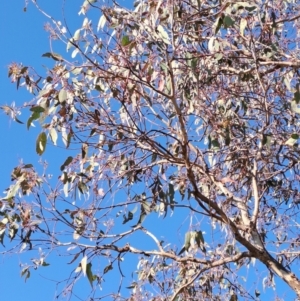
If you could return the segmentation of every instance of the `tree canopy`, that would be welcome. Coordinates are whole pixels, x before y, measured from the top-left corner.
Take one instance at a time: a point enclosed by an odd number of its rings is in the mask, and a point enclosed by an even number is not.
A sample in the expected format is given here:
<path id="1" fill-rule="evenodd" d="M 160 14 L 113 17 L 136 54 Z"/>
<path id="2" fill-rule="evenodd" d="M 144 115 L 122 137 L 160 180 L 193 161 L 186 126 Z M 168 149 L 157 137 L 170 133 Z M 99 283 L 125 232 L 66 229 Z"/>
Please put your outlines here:
<path id="1" fill-rule="evenodd" d="M 86 298 L 117 300 L 261 300 L 264 288 L 273 287 L 278 297 L 277 280 L 285 282 L 300 299 L 300 277 L 299 266 L 300 244 L 299 140 L 300 136 L 300 40 L 300 2 L 296 0 L 274 1 L 144 0 L 136 1 L 131 9 L 122 7 L 114 1 L 105 5 L 99 1 L 85 0 L 79 10 L 80 26 L 72 32 L 67 20 L 56 20 L 34 0 L 31 5 L 50 20 L 45 27 L 51 42 L 55 39 L 65 46 L 66 53 L 53 50 L 40 55 L 54 63 L 44 74 L 39 74 L 33 67 L 15 63 L 9 65 L 9 77 L 19 88 L 24 87 L 32 94 L 32 100 L 19 107 L 7 105 L 1 107 L 16 122 L 22 123 L 22 111 L 31 112 L 26 124 L 29 131 L 32 124 L 40 125 L 40 133 L 36 139 L 36 153 L 46 158 L 49 144 L 70 149 L 65 161 L 58 163 L 56 176 L 49 178 L 46 167 L 40 174 L 33 164 L 19 164 L 11 173 L 12 182 L 1 199 L 0 242 L 12 246 L 11 253 L 41 251 L 33 263 L 22 267 L 21 275 L 28 279 L 32 270 L 52 263 L 47 258 L 63 255 L 71 274 L 65 285 L 65 291 L 71 295 L 78 279 L 84 276 L 91 285 L 91 295 Z M 100 288 L 112 272 L 117 280 L 116 290 L 102 294 Z"/>

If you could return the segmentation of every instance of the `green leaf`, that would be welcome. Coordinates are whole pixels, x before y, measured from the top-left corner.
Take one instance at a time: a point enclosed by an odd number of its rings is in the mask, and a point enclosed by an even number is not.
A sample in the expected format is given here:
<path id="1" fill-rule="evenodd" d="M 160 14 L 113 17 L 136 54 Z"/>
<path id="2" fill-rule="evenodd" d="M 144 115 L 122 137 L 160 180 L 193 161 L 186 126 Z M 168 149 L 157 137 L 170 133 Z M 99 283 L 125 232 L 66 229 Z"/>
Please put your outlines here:
<path id="1" fill-rule="evenodd" d="M 95 279 L 91 269 L 92 265 L 92 263 L 88 263 L 86 266 L 86 274 L 90 284 L 93 289 L 93 283 L 94 279 Z"/>
<path id="2" fill-rule="evenodd" d="M 25 124 L 21 121 L 16 117 L 15 116 L 15 121 L 21 124 Z"/>
<path id="3" fill-rule="evenodd" d="M 226 29 L 234 25 L 234 21 L 228 16 L 225 16 L 223 20 L 223 24 L 225 29 Z"/>
<path id="4" fill-rule="evenodd" d="M 137 223 L 134 227 L 135 227 L 142 224 L 146 217 L 151 211 L 150 205 L 145 201 L 142 201 L 141 204 L 141 211 L 139 219 Z"/>
<path id="5" fill-rule="evenodd" d="M 262 141 L 262 145 L 265 145 L 269 148 L 271 144 L 272 140 L 272 136 L 268 135 L 265 135 L 264 133 Z"/>
<path id="6" fill-rule="evenodd" d="M 234 251 L 234 246 L 231 244 L 230 244 L 226 246 L 225 252 L 230 255 L 232 255 Z"/>
<path id="7" fill-rule="evenodd" d="M 204 238 L 202 232 L 203 231 L 197 231 L 196 234 L 195 238 L 198 245 L 200 248 L 200 244 L 204 244 Z"/>
<path id="8" fill-rule="evenodd" d="M 113 270 L 113 266 L 111 262 L 109 265 L 104 268 L 103 274 L 105 274 L 111 270 Z"/>
<path id="9" fill-rule="evenodd" d="M 72 162 L 73 158 L 72 156 L 69 156 L 65 161 L 63 164 L 64 165 L 61 165 L 60 169 L 62 172 L 65 168 L 67 166 Z"/>
<path id="10" fill-rule="evenodd" d="M 231 295 L 231 296 L 229 301 L 238 301 L 238 298 L 236 294 L 235 294 Z"/>
<path id="11" fill-rule="evenodd" d="M 191 232 L 187 232 L 185 235 L 185 240 L 184 247 L 185 245 L 185 250 L 188 250 L 190 246 L 191 234 Z"/>
<path id="12" fill-rule="evenodd" d="M 221 17 L 219 17 L 215 23 L 214 25 L 215 29 L 215 34 L 217 34 L 221 27 L 223 23 L 223 18 Z"/>
<path id="13" fill-rule="evenodd" d="M 297 104 L 300 102 L 300 92 L 298 91 L 294 93 L 294 98 Z"/>
<path id="14" fill-rule="evenodd" d="M 195 70 L 198 64 L 198 59 L 197 58 L 193 58 L 191 61 L 191 66 L 193 70 Z"/>
<path id="15" fill-rule="evenodd" d="M 24 66 L 26 67 L 23 67 L 20 71 L 21 74 L 23 74 L 27 71 L 28 67 Z"/>
<path id="16" fill-rule="evenodd" d="M 217 138 L 214 138 L 216 139 L 211 140 L 211 145 L 213 149 L 219 149 L 220 147 L 220 146 L 219 142 Z"/>
<path id="17" fill-rule="evenodd" d="M 179 256 L 184 253 L 185 249 L 186 250 L 184 245 L 178 254 L 178 256 Z"/>
<path id="18" fill-rule="evenodd" d="M 30 278 L 30 272 L 28 269 L 25 275 L 25 283 L 27 280 L 28 279 Z"/>
<path id="19" fill-rule="evenodd" d="M 42 264 L 42 266 L 45 266 L 43 267 L 48 266 L 51 264 L 45 262 L 45 260 Z"/>
<path id="20" fill-rule="evenodd" d="M 203 231 L 196 231 L 195 240 L 199 248 L 204 252 L 206 252 L 206 250 L 204 246 L 204 238 L 202 232 Z"/>
<path id="21" fill-rule="evenodd" d="M 72 135 L 70 132 L 67 136 L 67 139 L 66 148 L 68 148 L 70 144 Z"/>
<path id="22" fill-rule="evenodd" d="M 63 60 L 62 56 L 56 53 L 46 52 L 48 53 L 44 53 L 42 56 L 42 57 L 46 57 L 51 58 L 56 61 L 63 61 Z"/>
<path id="23" fill-rule="evenodd" d="M 139 219 L 137 223 L 137 225 L 135 225 L 135 227 L 142 224 L 145 219 L 147 215 L 145 211 L 144 211 L 142 212 L 141 213 Z"/>
<path id="24" fill-rule="evenodd" d="M 152 153 L 151 162 L 152 163 L 156 161 L 157 157 L 157 153 Z"/>
<path id="25" fill-rule="evenodd" d="M 254 11 L 257 7 L 255 6 L 245 6 L 245 9 L 250 12 Z"/>
<path id="26" fill-rule="evenodd" d="M 31 108 L 30 111 L 37 113 L 41 113 L 45 111 L 45 109 L 43 107 L 39 106 L 35 106 Z"/>
<path id="27" fill-rule="evenodd" d="M 28 131 L 30 127 L 32 122 L 33 121 L 39 118 L 40 118 L 40 113 L 38 112 L 33 112 L 33 113 L 29 119 L 28 118 L 27 125 L 27 126 Z"/>
<path id="28" fill-rule="evenodd" d="M 17 90 L 18 90 L 21 78 L 22 77 L 17 77 Z"/>
<path id="29" fill-rule="evenodd" d="M 123 36 L 121 41 L 121 45 L 124 46 L 126 46 L 130 44 L 131 42 L 128 36 Z"/>
<path id="30" fill-rule="evenodd" d="M 5 248 L 4 243 L 5 229 L 5 228 L 1 230 L 0 231 L 0 242 Z"/>
<path id="31" fill-rule="evenodd" d="M 79 183 L 78 181 L 78 185 L 77 185 L 79 190 L 81 193 L 82 194 L 83 194 L 88 191 L 88 188 L 85 183 L 84 183 L 80 181 Z"/>
<path id="32" fill-rule="evenodd" d="M 26 164 L 22 167 L 27 168 L 32 168 L 34 166 L 31 164 Z"/>
<path id="33" fill-rule="evenodd" d="M 225 144 L 226 146 L 230 145 L 231 140 L 230 136 L 230 132 L 228 128 L 227 128 L 225 132 Z"/>
<path id="34" fill-rule="evenodd" d="M 36 141 L 36 151 L 38 155 L 42 155 L 44 152 L 46 148 L 47 137 L 45 133 L 43 131 L 38 137 Z"/>
<path id="35" fill-rule="evenodd" d="M 127 218 L 125 214 L 123 216 L 123 224 L 124 224 L 133 219 L 133 214 L 130 210 L 128 213 L 128 214 Z"/>
<path id="36" fill-rule="evenodd" d="M 12 226 L 9 231 L 9 236 L 12 242 L 12 240 L 13 240 L 15 236 L 18 231 L 18 228 Z"/>
<path id="37" fill-rule="evenodd" d="M 170 206 L 171 210 L 174 210 L 174 205 L 175 203 L 174 198 L 175 194 L 174 185 L 170 183 L 169 184 L 169 191 L 168 191 Z"/>

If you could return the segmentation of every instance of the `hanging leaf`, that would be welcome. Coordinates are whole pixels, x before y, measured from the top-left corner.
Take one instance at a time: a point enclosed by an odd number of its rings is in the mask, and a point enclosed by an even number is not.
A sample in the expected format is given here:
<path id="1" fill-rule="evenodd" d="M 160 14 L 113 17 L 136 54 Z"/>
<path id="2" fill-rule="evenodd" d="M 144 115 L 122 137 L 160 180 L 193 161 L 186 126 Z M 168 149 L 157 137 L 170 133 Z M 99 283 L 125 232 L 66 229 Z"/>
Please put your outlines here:
<path id="1" fill-rule="evenodd" d="M 25 124 L 23 122 L 16 117 L 15 116 L 14 120 L 19 123 L 21 124 Z"/>
<path id="2" fill-rule="evenodd" d="M 68 148 L 70 144 L 72 135 L 70 132 L 67 136 L 67 139 L 66 148 Z"/>
<path id="3" fill-rule="evenodd" d="M 129 210 L 128 215 L 127 217 L 124 213 L 123 218 L 123 224 L 124 224 L 133 219 L 133 214 L 134 216 L 135 210 L 134 212 L 130 211 Z"/>
<path id="4" fill-rule="evenodd" d="M 88 263 L 86 266 L 86 274 L 90 284 L 93 289 L 93 282 L 95 278 L 93 274 L 91 269 L 92 265 L 92 263 Z"/>
<path id="5" fill-rule="evenodd" d="M 145 201 L 142 201 L 141 204 L 141 211 L 139 219 L 136 225 L 132 227 L 135 227 L 142 224 L 146 217 L 151 211 L 150 205 Z"/>
<path id="6" fill-rule="evenodd" d="M 44 152 L 46 148 L 47 137 L 45 133 L 43 131 L 38 137 L 36 141 L 36 151 L 38 155 L 42 155 Z"/>
<path id="7" fill-rule="evenodd" d="M 55 143 L 57 143 L 58 135 L 55 129 L 53 128 L 52 127 L 49 131 L 50 137 L 54 145 L 58 145 Z"/>
<path id="8" fill-rule="evenodd" d="M 88 151 L 88 145 L 87 143 L 83 143 L 82 146 L 81 150 L 82 158 L 83 160 L 87 159 Z"/>
<path id="9" fill-rule="evenodd" d="M 219 142 L 217 138 L 215 138 L 211 140 L 212 149 L 217 150 L 221 147 L 220 146 Z"/>
<path id="10" fill-rule="evenodd" d="M 123 36 L 121 41 L 121 45 L 125 47 L 126 46 L 130 44 L 131 42 L 128 36 Z"/>
<path id="11" fill-rule="evenodd" d="M 87 256 L 84 256 L 81 261 L 80 263 L 83 275 L 86 276 L 87 268 Z"/>
<path id="12" fill-rule="evenodd" d="M 185 235 L 185 240 L 184 245 L 178 254 L 178 256 L 179 256 L 186 251 L 188 251 L 191 245 L 191 239 L 192 237 L 191 232 L 187 232 Z"/>
<path id="13" fill-rule="evenodd" d="M 81 29 L 77 29 L 79 30 L 76 30 L 73 37 L 73 41 L 78 41 L 80 37 L 80 33 Z"/>
<path id="14" fill-rule="evenodd" d="M 14 227 L 14 225 L 10 228 L 9 232 L 9 236 L 11 241 L 13 240 L 15 236 L 18 231 L 18 228 L 16 224 Z"/>
<path id="15" fill-rule="evenodd" d="M 190 246 L 191 234 L 191 232 L 187 232 L 185 235 L 185 241 L 184 246 L 185 244 L 185 249 L 188 250 Z"/>
<path id="16" fill-rule="evenodd" d="M 296 143 L 299 137 L 298 134 L 292 134 L 291 137 L 283 144 L 290 146 L 294 146 Z"/>
<path id="17" fill-rule="evenodd" d="M 159 34 L 162 39 L 166 44 L 170 44 L 168 33 L 167 33 L 162 25 L 158 25 L 157 28 L 157 30 Z"/>
<path id="18" fill-rule="evenodd" d="M 78 48 L 74 49 L 71 55 L 72 58 L 75 58 L 78 53 L 80 52 Z"/>
<path id="19" fill-rule="evenodd" d="M 29 119 L 28 118 L 27 125 L 27 126 L 28 131 L 33 121 L 39 118 L 40 118 L 40 113 L 38 112 L 33 112 L 33 113 Z"/>
<path id="20" fill-rule="evenodd" d="M 109 265 L 104 268 L 103 274 L 105 274 L 111 270 L 113 270 L 113 266 L 111 262 Z"/>
<path id="21" fill-rule="evenodd" d="M 243 18 L 242 18 L 240 22 L 240 33 L 243 37 L 244 35 L 244 31 L 247 25 L 247 20 Z"/>
<path id="22" fill-rule="evenodd" d="M 226 29 L 233 26 L 234 25 L 234 21 L 228 16 L 225 16 L 223 20 L 223 24 L 225 29 Z"/>
<path id="23" fill-rule="evenodd" d="M 67 47 L 66 51 L 68 52 L 68 51 L 72 46 L 73 48 L 73 41 L 72 38 L 69 42 L 68 40 Z"/>
<path id="24" fill-rule="evenodd" d="M 99 20 L 97 28 L 97 31 L 99 31 L 99 30 L 104 28 L 106 22 L 106 18 L 105 15 L 102 15 Z"/>
<path id="25" fill-rule="evenodd" d="M 178 256 L 179 256 L 184 253 L 186 249 L 185 250 L 185 246 L 184 245 L 178 254 Z"/>
<path id="26" fill-rule="evenodd" d="M 170 183 L 169 184 L 169 189 L 168 193 L 169 197 L 169 201 L 171 210 L 174 210 L 175 198 L 175 194 L 174 185 Z"/>
<path id="27" fill-rule="evenodd" d="M 66 101 L 68 97 L 67 95 L 67 91 L 63 89 L 61 90 L 60 91 L 58 97 L 60 103 L 62 103 Z"/>
<path id="28" fill-rule="evenodd" d="M 42 57 L 46 57 L 51 58 L 56 61 L 63 61 L 63 60 L 62 56 L 56 53 L 52 53 L 48 52 L 44 54 L 43 53 Z"/>
<path id="29" fill-rule="evenodd" d="M 45 109 L 43 107 L 39 106 L 35 106 L 31 108 L 30 111 L 37 113 L 41 113 L 45 111 Z"/>
<path id="30" fill-rule="evenodd" d="M 264 133 L 262 141 L 262 145 L 266 145 L 268 149 L 269 148 L 270 148 L 272 140 L 272 136 L 268 135 L 265 135 Z"/>
<path id="31" fill-rule="evenodd" d="M 88 192 L 88 188 L 86 184 L 81 181 L 77 183 L 79 184 L 77 185 L 79 190 L 81 194 L 85 194 L 83 193 Z"/>
<path id="32" fill-rule="evenodd" d="M 63 164 L 64 165 L 61 165 L 60 169 L 62 172 L 65 168 L 67 166 L 72 162 L 73 158 L 72 156 L 69 156 L 65 161 Z"/>
<path id="33" fill-rule="evenodd" d="M 25 276 L 25 282 L 30 278 L 30 274 L 29 267 L 27 267 L 23 269 L 21 273 L 21 276 Z"/>
<path id="34" fill-rule="evenodd" d="M 204 238 L 202 232 L 203 231 L 196 231 L 195 235 L 195 239 L 198 247 L 204 252 L 206 252 L 206 248 L 204 246 Z"/>
<path id="35" fill-rule="evenodd" d="M 300 101 L 300 91 L 296 91 L 294 94 L 294 100 L 295 100 L 298 105 Z"/>
<path id="36" fill-rule="evenodd" d="M 229 301 L 238 301 L 238 298 L 236 294 L 234 292 L 231 296 Z"/>
<path id="37" fill-rule="evenodd" d="M 223 23 L 223 17 L 218 17 L 220 18 L 217 18 L 216 22 L 215 22 L 213 27 L 215 28 L 215 34 L 217 34 L 221 27 Z"/>
<path id="38" fill-rule="evenodd" d="M 31 164 L 26 164 L 22 167 L 29 169 L 27 168 L 32 168 L 34 166 Z"/>

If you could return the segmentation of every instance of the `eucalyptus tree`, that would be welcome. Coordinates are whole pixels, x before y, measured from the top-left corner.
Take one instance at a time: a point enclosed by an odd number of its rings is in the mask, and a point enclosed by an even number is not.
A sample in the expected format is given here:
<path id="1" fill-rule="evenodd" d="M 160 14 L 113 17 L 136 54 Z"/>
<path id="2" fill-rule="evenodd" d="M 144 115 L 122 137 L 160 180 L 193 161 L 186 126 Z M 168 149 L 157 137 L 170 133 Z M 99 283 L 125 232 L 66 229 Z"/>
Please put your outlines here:
<path id="1" fill-rule="evenodd" d="M 300 92 L 299 77 L 300 57 L 299 42 L 300 26 L 299 1 L 250 1 L 142 0 L 134 3 L 132 9 L 122 7 L 115 2 L 104 6 L 99 2 L 86 0 L 79 9 L 78 28 L 72 33 L 67 21 L 56 20 L 34 1 L 37 10 L 50 20 L 46 27 L 51 39 L 56 39 L 65 45 L 65 52 L 50 51 L 42 55 L 54 64 L 45 74 L 38 74 L 34 68 L 15 63 L 9 65 L 9 77 L 19 87 L 25 87 L 32 95 L 32 101 L 18 107 L 6 105 L 1 108 L 15 121 L 21 122 L 20 112 L 29 111 L 28 130 L 33 123 L 40 124 L 40 133 L 36 140 L 36 153 L 46 159 L 48 144 L 73 150 L 58 166 L 58 181 L 49 178 L 46 170 L 39 174 L 33 165 L 20 163 L 12 172 L 12 183 L 1 200 L 1 242 L 8 236 L 14 246 L 11 252 L 33 252 L 39 248 L 39 255 L 31 265 L 22 266 L 22 275 L 28 279 L 31 270 L 47 264 L 59 254 L 66 256 L 71 275 L 65 285 L 70 295 L 79 277 L 85 277 L 91 283 L 93 300 L 103 297 L 99 288 L 111 273 L 120 278 L 120 285 L 105 295 L 112 300 L 259 300 L 262 289 L 273 287 L 277 293 L 276 282 L 284 281 L 300 298 L 299 261 L 300 249 L 299 222 L 299 134 Z M 126 257 L 134 264 L 126 265 Z M 101 261 L 100 267 L 91 264 Z M 156 227 L 158 222 L 165 227 Z"/>

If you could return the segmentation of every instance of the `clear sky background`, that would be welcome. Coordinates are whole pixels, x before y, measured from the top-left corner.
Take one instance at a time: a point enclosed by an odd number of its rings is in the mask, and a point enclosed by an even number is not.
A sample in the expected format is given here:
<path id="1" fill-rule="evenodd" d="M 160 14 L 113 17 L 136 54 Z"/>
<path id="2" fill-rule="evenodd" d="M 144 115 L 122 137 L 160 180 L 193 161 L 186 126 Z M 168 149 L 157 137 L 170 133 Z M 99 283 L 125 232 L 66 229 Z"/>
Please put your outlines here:
<path id="1" fill-rule="evenodd" d="M 24 89 L 16 90 L 16 85 L 9 82 L 7 66 L 12 62 L 23 63 L 24 66 L 34 66 L 37 71 L 44 72 L 42 65 L 52 66 L 54 62 L 46 58 L 41 58 L 42 54 L 49 51 L 48 33 L 43 30 L 43 26 L 47 21 L 30 2 L 26 12 L 23 11 L 25 0 L 14 0 L 12 1 L 2 1 L 0 12 L 1 45 L 0 56 L 0 85 L 1 89 L 0 100 L 0 105 L 15 103 L 19 105 L 31 99 L 31 95 Z M 20 269 L 19 265 L 21 261 L 17 256 L 2 255 L 4 248 L 0 245 L 0 300 L 6 301 L 33 301 L 38 300 L 49 301 L 54 299 L 59 289 L 52 280 L 63 279 L 63 275 L 69 276 L 60 264 L 60 259 L 56 258 L 49 267 L 42 268 L 32 273 L 30 278 L 25 284 L 24 279 L 20 277 Z M 26 126 L 10 121 L 4 113 L 0 111 L 0 188 L 1 194 L 10 184 L 10 174 L 13 168 L 18 165 L 20 160 L 38 166 L 39 157 L 35 151 L 35 140 L 40 131 L 39 125 L 27 131 Z M 83 19 L 78 13 L 83 0 L 69 0 L 67 4 L 66 11 L 71 29 L 77 29 L 75 24 L 81 24 Z M 60 166 L 69 154 L 65 150 L 52 147 L 47 145 L 47 159 L 54 163 L 53 168 Z M 37 1 L 47 11 L 54 15 L 57 19 L 62 20 L 61 7 L 63 1 L 57 0 Z M 285 284 L 281 284 L 276 288 L 281 291 L 280 295 L 287 293 L 286 300 L 293 300 L 293 295 Z M 275 292 L 269 290 L 260 300 L 272 300 Z M 57 52 L 65 56 L 65 47 L 54 43 Z M 79 283 L 79 289 L 84 290 L 89 289 L 89 284 L 86 280 Z M 109 277 L 105 284 L 107 286 L 113 285 L 114 279 Z M 123 4 L 129 8 L 132 4 L 132 0 L 124 0 Z M 26 124 L 28 116 L 21 114 L 20 119 Z M 157 223 L 158 228 L 164 224 L 160 219 Z M 53 173 L 57 176 L 57 172 L 53 169 Z M 28 260 L 32 258 L 29 253 Z M 178 231 L 179 225 L 174 231 Z M 277 277 L 275 283 L 279 283 Z M 251 282 L 251 275 L 248 280 Z"/>

